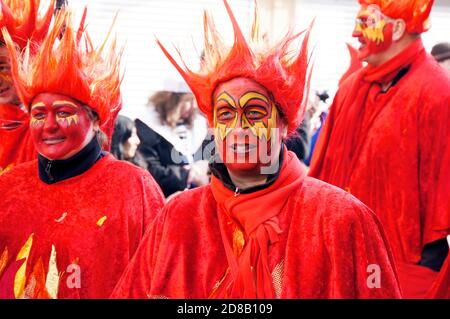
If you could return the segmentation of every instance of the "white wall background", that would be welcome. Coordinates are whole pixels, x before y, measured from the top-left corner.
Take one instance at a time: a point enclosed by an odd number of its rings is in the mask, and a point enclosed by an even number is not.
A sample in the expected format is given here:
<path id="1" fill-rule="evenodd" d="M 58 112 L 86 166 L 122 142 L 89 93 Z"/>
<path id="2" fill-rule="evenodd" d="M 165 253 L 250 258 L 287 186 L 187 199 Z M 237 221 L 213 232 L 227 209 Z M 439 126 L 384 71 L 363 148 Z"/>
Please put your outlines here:
<path id="1" fill-rule="evenodd" d="M 192 63 L 197 61 L 200 53 L 203 33 L 202 19 L 203 9 L 209 9 L 215 18 L 218 29 L 230 38 L 232 34 L 231 26 L 221 0 L 69 0 L 70 5 L 79 15 L 88 3 L 88 28 L 94 41 L 98 43 L 102 40 L 109 27 L 116 12 L 119 14 L 115 30 L 120 43 L 127 43 L 123 63 L 126 67 L 124 82 L 122 87 L 124 103 L 123 114 L 135 118 L 144 110 L 147 99 L 151 92 L 162 88 L 165 78 L 177 78 L 177 74 L 155 44 L 154 36 L 158 36 L 173 53 L 173 44 L 179 46 Z M 315 67 L 312 82 L 312 90 L 328 89 L 332 95 L 336 89 L 338 80 L 348 67 L 349 59 L 345 42 L 357 45 L 351 36 L 358 5 L 356 0 L 259 0 L 262 21 L 266 29 L 276 35 L 282 34 L 290 23 L 296 24 L 298 30 L 303 29 L 316 17 L 311 44 L 315 45 Z M 436 0 L 431 16 L 432 26 L 431 30 L 423 35 L 425 45 L 428 50 L 438 41 L 450 41 L 450 0 Z M 228 0 L 242 27 L 247 28 L 250 22 L 253 9 L 253 0 Z"/>

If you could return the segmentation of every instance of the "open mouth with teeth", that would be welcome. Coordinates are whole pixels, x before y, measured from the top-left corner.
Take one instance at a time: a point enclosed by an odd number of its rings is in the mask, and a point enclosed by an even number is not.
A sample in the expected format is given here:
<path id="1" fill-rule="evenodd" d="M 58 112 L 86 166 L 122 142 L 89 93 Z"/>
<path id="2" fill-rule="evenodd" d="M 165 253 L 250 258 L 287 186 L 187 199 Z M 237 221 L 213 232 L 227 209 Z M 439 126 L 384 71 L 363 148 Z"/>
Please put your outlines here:
<path id="1" fill-rule="evenodd" d="M 61 143 L 66 140 L 65 139 L 64 137 L 53 137 L 51 138 L 46 138 L 42 139 L 43 143 L 47 145 L 53 145 Z"/>
<path id="2" fill-rule="evenodd" d="M 235 153 L 240 154 L 244 154 L 248 153 L 253 150 L 256 149 L 256 146 L 251 144 L 239 144 L 235 143 L 230 146 L 230 149 Z"/>

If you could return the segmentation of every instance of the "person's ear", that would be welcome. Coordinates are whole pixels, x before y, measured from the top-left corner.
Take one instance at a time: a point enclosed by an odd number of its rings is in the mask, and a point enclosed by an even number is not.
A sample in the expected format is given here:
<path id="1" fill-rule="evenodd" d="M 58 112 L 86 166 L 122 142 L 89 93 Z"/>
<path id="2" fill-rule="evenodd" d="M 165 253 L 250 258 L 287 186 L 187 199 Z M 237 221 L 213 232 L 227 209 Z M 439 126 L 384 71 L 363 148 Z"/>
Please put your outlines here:
<path id="1" fill-rule="evenodd" d="M 283 123 L 282 128 L 282 140 L 285 140 L 287 138 L 288 132 L 288 125 L 285 123 Z"/>
<path id="2" fill-rule="evenodd" d="M 95 120 L 93 124 L 93 129 L 95 133 L 98 133 L 100 131 L 100 127 L 99 120 Z"/>
<path id="3" fill-rule="evenodd" d="M 393 41 L 399 41 L 403 36 L 406 32 L 406 22 L 402 19 L 396 19 L 393 23 Z"/>

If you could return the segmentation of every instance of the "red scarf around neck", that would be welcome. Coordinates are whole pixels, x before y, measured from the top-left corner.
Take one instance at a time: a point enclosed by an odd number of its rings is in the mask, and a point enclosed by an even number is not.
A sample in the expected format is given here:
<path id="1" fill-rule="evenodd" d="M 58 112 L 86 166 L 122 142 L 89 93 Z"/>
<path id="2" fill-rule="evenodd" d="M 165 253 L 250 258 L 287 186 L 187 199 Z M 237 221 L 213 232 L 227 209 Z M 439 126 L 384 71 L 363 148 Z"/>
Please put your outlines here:
<path id="1" fill-rule="evenodd" d="M 222 213 L 228 215 L 242 230 L 246 239 L 246 243 L 239 257 L 234 253 L 229 240 L 223 227 L 224 223 L 220 223 L 222 237 L 228 261 L 229 271 L 220 285 L 210 296 L 216 298 L 244 298 L 248 299 L 261 298 L 271 298 L 275 297 L 268 260 L 269 245 L 277 242 L 282 231 L 279 226 L 277 217 L 286 203 L 291 193 L 299 188 L 306 174 L 306 170 L 294 154 L 284 149 L 284 160 L 278 177 L 274 183 L 266 188 L 252 193 L 235 196 L 234 192 L 224 186 L 220 180 L 213 176 L 211 183 L 212 191 L 219 208 L 219 219 L 223 219 Z"/>
<path id="2" fill-rule="evenodd" d="M 377 66 L 373 66 L 369 65 L 360 71 L 354 78 L 348 94 L 346 94 L 343 104 L 339 106 L 340 114 L 331 113 L 327 121 L 331 121 L 335 123 L 331 130 L 322 134 L 329 133 L 318 145 L 311 169 L 309 173 L 310 175 L 329 182 L 339 187 L 343 188 L 347 187 L 352 169 L 353 163 L 358 151 L 357 141 L 363 140 L 363 137 L 368 129 L 367 125 L 363 125 L 366 111 L 376 115 L 377 113 L 367 109 L 368 98 L 374 100 L 381 92 L 381 85 L 391 82 L 402 69 L 412 64 L 422 54 L 426 54 L 421 39 L 419 38 L 412 43 L 404 50 L 400 53 L 381 65 Z"/>

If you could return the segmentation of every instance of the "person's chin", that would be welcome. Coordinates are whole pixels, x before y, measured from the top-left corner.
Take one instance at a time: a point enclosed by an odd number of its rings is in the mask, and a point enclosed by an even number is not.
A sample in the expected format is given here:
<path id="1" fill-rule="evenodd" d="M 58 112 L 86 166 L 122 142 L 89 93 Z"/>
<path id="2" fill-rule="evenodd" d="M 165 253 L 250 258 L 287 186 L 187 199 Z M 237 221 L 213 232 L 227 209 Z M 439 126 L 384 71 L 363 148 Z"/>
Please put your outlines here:
<path id="1" fill-rule="evenodd" d="M 369 60 L 370 58 L 371 53 L 367 46 L 364 47 L 359 49 L 358 52 L 358 56 L 357 56 L 360 61 L 368 62 L 368 58 Z"/>
<path id="2" fill-rule="evenodd" d="M 240 175 L 257 175 L 261 174 L 260 163 L 241 162 L 233 161 L 234 162 L 229 161 L 231 162 L 226 162 L 225 164 L 228 170 Z"/>
<path id="3" fill-rule="evenodd" d="M 61 160 L 65 159 L 69 157 L 69 151 L 65 149 L 62 145 L 54 144 L 56 145 L 46 145 L 40 148 L 39 153 L 46 158 L 50 160 Z"/>

